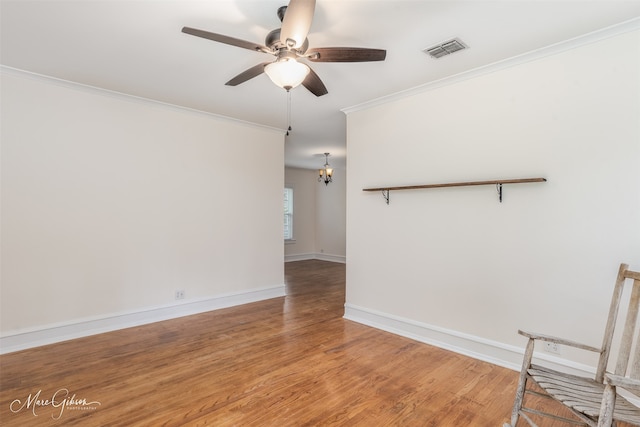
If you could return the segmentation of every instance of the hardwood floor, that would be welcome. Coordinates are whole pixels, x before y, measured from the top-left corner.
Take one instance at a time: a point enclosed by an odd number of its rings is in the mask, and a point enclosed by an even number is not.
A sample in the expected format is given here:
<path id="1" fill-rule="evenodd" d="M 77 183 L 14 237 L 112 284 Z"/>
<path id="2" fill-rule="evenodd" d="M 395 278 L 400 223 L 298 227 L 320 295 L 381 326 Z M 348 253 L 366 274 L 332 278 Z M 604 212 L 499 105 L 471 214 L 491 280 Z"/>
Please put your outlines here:
<path id="1" fill-rule="evenodd" d="M 287 296 L 269 300 L 65 342 L 0 356 L 0 424 L 7 426 L 63 425 L 68 426 L 194 426 L 203 425 L 226 426 L 502 426 L 509 416 L 515 390 L 516 372 L 397 336 L 343 319 L 345 265 L 314 260 L 286 263 Z M 23 407 L 30 395 L 41 402 Z M 56 406 L 48 402 L 57 391 Z"/>

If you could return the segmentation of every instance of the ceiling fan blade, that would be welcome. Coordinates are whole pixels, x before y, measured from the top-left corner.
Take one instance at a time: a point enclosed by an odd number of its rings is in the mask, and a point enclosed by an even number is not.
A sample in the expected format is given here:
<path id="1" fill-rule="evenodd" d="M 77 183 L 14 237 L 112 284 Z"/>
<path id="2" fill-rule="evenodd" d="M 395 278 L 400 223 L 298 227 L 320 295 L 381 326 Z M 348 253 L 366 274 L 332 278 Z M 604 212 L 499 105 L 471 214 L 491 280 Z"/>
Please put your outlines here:
<path id="1" fill-rule="evenodd" d="M 315 9 L 316 0 L 291 0 L 286 10 L 282 24 L 280 36 L 281 42 L 286 46 L 294 48 L 298 48 L 302 46 L 309 32 L 312 22 Z"/>
<path id="2" fill-rule="evenodd" d="M 311 69 L 305 79 L 301 84 L 306 88 L 312 93 L 318 97 L 319 97 L 328 93 L 327 89 L 317 74 Z"/>
<path id="3" fill-rule="evenodd" d="M 386 50 L 380 49 L 359 48 L 351 47 L 330 47 L 328 48 L 316 48 L 312 49 L 305 55 L 308 60 L 315 62 L 358 62 L 383 61 L 386 57 Z"/>
<path id="4" fill-rule="evenodd" d="M 265 66 L 271 62 L 265 62 L 252 67 L 239 74 L 224 84 L 231 86 L 235 86 L 251 79 L 263 73 Z"/>
<path id="5" fill-rule="evenodd" d="M 183 27 L 181 32 L 188 34 L 207 39 L 226 44 L 251 50 L 255 51 L 259 51 L 267 53 L 272 53 L 272 51 L 265 46 L 255 43 L 207 31 L 187 27 Z"/>

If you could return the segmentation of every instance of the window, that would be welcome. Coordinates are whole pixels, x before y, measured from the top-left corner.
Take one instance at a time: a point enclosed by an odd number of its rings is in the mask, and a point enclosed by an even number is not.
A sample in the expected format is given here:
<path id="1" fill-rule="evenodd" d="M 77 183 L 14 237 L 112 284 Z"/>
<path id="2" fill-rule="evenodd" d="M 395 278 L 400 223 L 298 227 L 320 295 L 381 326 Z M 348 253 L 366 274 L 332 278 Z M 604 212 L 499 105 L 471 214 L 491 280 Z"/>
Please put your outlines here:
<path id="1" fill-rule="evenodd" d="M 293 188 L 284 188 L 284 240 L 293 240 Z"/>

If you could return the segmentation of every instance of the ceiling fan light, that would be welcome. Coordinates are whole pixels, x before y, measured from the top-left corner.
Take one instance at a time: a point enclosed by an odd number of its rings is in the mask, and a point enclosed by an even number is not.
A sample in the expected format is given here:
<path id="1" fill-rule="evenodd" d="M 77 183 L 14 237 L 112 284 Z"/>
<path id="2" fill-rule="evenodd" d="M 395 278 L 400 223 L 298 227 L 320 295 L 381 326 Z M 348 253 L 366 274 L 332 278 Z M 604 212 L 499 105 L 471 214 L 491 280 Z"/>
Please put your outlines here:
<path id="1" fill-rule="evenodd" d="M 274 84 L 287 90 L 289 90 L 296 87 L 302 83 L 310 71 L 308 66 L 293 59 L 284 59 L 269 64 L 265 66 L 264 70 Z"/>

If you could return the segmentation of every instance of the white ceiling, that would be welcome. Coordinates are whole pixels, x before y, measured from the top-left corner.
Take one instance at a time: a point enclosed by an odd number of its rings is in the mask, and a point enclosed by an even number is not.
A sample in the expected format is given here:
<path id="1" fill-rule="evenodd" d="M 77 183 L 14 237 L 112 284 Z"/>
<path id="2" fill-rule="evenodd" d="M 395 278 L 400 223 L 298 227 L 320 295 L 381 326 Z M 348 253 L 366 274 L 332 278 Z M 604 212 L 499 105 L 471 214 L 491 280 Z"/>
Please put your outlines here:
<path id="1" fill-rule="evenodd" d="M 287 125 L 287 93 L 273 84 L 264 74 L 235 87 L 225 86 L 226 81 L 253 65 L 272 60 L 272 56 L 210 41 L 181 33 L 183 25 L 263 44 L 267 33 L 281 25 L 275 13 L 287 0 L 210 0 L 206 1 L 112 0 L 60 1 L 0 0 L 1 64 L 8 67 L 239 119 L 285 130 Z M 310 63 L 330 93 L 317 98 L 301 86 L 292 91 L 292 132 L 286 140 L 285 162 L 288 166 L 316 168 L 324 163 L 324 152 L 331 152 L 330 162 L 335 167 L 344 167 L 346 122 L 343 109 L 547 46 L 640 16 L 640 0 L 625 1 L 609 0 L 588 1 L 574 0 L 548 1 L 505 0 L 499 1 L 417 1 L 317 0 L 315 17 L 308 37 L 311 47 L 351 46 L 387 49 L 385 62 L 357 63 Z M 470 48 L 439 60 L 432 60 L 421 50 L 457 36 Z"/>

